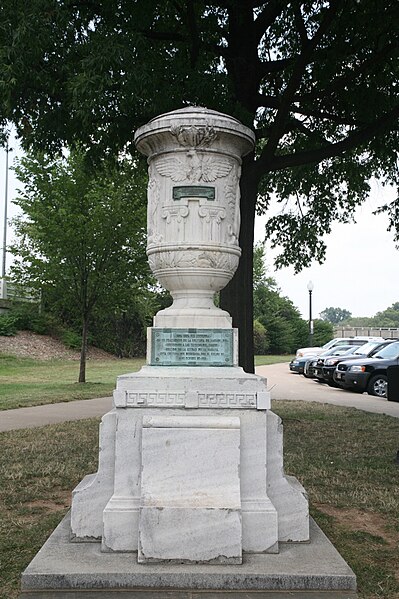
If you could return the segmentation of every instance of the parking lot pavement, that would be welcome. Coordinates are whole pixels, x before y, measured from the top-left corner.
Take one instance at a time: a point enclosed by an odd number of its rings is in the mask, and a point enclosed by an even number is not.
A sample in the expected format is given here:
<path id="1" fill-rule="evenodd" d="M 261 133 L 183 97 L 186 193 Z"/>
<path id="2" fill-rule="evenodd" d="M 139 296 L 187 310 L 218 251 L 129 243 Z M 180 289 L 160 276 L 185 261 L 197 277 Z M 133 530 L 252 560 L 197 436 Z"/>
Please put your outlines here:
<path id="1" fill-rule="evenodd" d="M 399 403 L 371 396 L 365 393 L 359 394 L 330 387 L 325 384 L 321 384 L 311 379 L 306 379 L 304 376 L 290 372 L 288 363 L 281 363 L 267 366 L 260 366 L 256 368 L 256 373 L 267 378 L 267 387 L 271 392 L 272 399 L 279 400 L 299 400 L 313 402 L 328 403 L 340 406 L 352 407 L 366 411 L 389 415 L 399 418 Z"/>

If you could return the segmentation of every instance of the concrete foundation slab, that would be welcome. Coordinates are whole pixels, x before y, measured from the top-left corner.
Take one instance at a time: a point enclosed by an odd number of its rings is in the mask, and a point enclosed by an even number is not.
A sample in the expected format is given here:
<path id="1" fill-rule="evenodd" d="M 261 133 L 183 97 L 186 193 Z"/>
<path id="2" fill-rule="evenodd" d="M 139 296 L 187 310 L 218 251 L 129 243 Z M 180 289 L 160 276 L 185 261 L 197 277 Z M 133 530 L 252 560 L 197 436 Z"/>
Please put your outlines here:
<path id="1" fill-rule="evenodd" d="M 182 599 L 228 599 L 246 599 L 252 595 L 258 599 L 293 599 L 352 599 L 356 597 L 356 576 L 317 525 L 311 521 L 311 543 L 281 544 L 280 554 L 244 554 L 242 565 L 166 564 L 138 564 L 136 553 L 102 553 L 100 543 L 71 543 L 69 537 L 70 519 L 68 514 L 50 537 L 22 575 L 22 590 L 21 599 L 97 599 L 156 599 L 174 597 Z"/>
<path id="2" fill-rule="evenodd" d="M 166 591 L 141 590 L 135 591 L 100 591 L 62 591 L 58 592 L 46 591 L 29 592 L 20 596 L 26 599 L 126 599 L 233 599 L 248 599 L 253 596 L 254 599 L 356 599 L 356 593 L 335 591 L 295 591 L 291 592 L 269 591 L 189 591 L 182 591 L 178 590 Z"/>

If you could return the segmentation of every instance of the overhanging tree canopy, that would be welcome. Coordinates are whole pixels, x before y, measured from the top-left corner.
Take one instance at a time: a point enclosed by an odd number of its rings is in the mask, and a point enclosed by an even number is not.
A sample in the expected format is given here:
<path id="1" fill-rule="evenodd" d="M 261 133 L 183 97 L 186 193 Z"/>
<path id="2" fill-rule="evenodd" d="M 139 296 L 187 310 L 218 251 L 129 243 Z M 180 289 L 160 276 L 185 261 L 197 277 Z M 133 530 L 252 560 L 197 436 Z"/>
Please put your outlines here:
<path id="1" fill-rule="evenodd" d="M 268 222 L 267 235 L 283 248 L 277 265 L 292 264 L 299 269 L 314 259 L 322 259 L 326 248 L 320 237 L 330 231 L 332 220 L 349 221 L 357 204 L 368 196 L 368 179 L 373 175 L 396 185 L 398 178 L 397 160 L 399 107 L 397 98 L 399 6 L 396 0 L 270 0 L 266 2 L 243 0 L 198 1 L 82 0 L 4 0 L 0 9 L 1 55 L 0 116 L 3 126 L 8 119 L 14 122 L 25 144 L 43 148 L 56 148 L 79 141 L 99 155 L 112 155 L 121 150 L 132 152 L 133 131 L 154 115 L 192 103 L 229 113 L 255 129 L 258 141 L 255 155 L 245 158 L 242 177 L 242 258 L 237 275 L 222 294 L 222 303 L 232 314 L 235 325 L 240 327 L 240 362 L 248 370 L 252 370 L 252 255 L 255 209 L 265 211 L 274 192 L 285 209 Z M 389 206 L 392 225 L 398 227 L 398 202 Z"/>

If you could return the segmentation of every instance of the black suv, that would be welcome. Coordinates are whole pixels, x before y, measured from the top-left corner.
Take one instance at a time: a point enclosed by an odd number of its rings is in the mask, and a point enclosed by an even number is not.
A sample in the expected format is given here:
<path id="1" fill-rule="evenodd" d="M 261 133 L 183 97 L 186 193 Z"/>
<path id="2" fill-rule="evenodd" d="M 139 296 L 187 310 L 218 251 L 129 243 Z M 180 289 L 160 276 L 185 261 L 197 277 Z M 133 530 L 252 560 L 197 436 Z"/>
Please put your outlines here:
<path id="1" fill-rule="evenodd" d="M 369 358 L 374 357 L 381 349 L 394 342 L 391 340 L 386 340 L 382 342 L 378 341 L 371 341 L 360 347 L 354 349 L 353 353 L 349 352 L 349 355 L 335 356 L 331 356 L 327 357 L 320 363 L 321 367 L 321 373 L 317 376 L 330 386 L 335 387 L 339 386 L 333 379 L 336 368 L 339 363 L 362 358 Z"/>
<path id="2" fill-rule="evenodd" d="M 334 381 L 342 388 L 355 391 L 362 393 L 366 391 L 371 395 L 387 398 L 387 367 L 395 365 L 399 365 L 399 341 L 391 343 L 375 354 L 373 358 L 359 359 L 348 361 L 344 361 L 338 364 L 334 374 Z"/>
<path id="3" fill-rule="evenodd" d="M 354 351 L 359 349 L 359 346 L 348 346 L 341 346 L 338 348 L 334 348 L 337 350 L 333 353 L 331 352 L 326 355 L 316 356 L 311 364 L 308 369 L 309 374 L 316 380 L 320 383 L 327 382 L 323 375 L 323 368 L 325 361 L 331 358 L 340 358 L 344 360 L 346 356 L 352 355 Z"/>

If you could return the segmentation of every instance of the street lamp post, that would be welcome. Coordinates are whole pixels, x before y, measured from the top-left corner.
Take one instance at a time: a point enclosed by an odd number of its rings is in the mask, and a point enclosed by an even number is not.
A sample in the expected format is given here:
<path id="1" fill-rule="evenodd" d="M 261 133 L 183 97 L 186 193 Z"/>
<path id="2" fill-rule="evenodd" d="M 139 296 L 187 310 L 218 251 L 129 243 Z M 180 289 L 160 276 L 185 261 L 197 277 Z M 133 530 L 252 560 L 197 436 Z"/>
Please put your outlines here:
<path id="1" fill-rule="evenodd" d="M 6 151 L 6 161 L 5 184 L 5 189 L 4 212 L 4 223 L 3 236 L 3 240 L 2 271 L 2 276 L 3 281 L 5 279 L 6 269 L 6 258 L 7 236 L 7 217 L 8 195 L 8 182 L 9 160 L 9 153 L 11 150 L 7 139 L 5 153 Z"/>
<path id="2" fill-rule="evenodd" d="M 309 281 L 307 287 L 307 288 L 309 292 L 309 347 L 313 347 L 313 335 L 314 329 L 312 315 L 312 294 L 314 286 L 312 281 Z"/>

